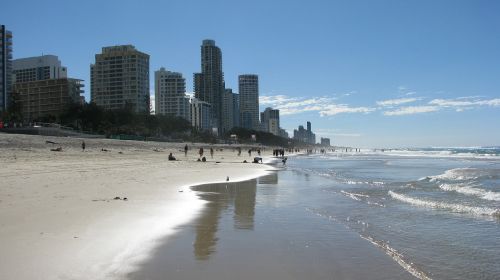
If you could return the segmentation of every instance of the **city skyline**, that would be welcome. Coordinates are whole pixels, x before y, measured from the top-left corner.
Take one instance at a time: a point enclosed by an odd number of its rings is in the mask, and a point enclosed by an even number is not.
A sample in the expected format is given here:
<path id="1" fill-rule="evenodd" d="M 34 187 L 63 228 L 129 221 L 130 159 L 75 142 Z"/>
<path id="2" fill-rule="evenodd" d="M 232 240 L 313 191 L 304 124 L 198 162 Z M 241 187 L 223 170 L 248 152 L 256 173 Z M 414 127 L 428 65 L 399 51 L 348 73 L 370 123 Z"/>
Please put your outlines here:
<path id="1" fill-rule="evenodd" d="M 238 88 L 238 75 L 251 72 L 259 75 L 260 113 L 268 106 L 280 110 L 281 124 L 289 133 L 300 124 L 311 121 L 318 137 L 330 137 L 332 144 L 371 147 L 454 146 L 498 145 L 500 141 L 496 120 L 500 117 L 499 73 L 500 25 L 494 11 L 498 10 L 499 4 L 483 1 L 471 2 L 461 1 L 408 1 L 404 3 L 384 1 L 377 4 L 364 1 L 349 3 L 321 1 L 303 10 L 299 2 L 256 3 L 241 13 L 241 6 L 227 1 L 215 1 L 214 7 L 204 2 L 170 3 L 169 9 L 173 11 L 189 10 L 195 15 L 187 21 L 175 13 L 159 21 L 153 18 L 167 5 L 135 7 L 133 1 L 125 1 L 118 7 L 111 1 L 95 9 L 96 1 L 80 3 L 81 15 L 67 16 L 63 11 L 73 8 L 74 4 L 57 1 L 42 3 L 24 0 L 23 4 L 6 2 L 3 23 L 14 36 L 14 59 L 45 54 L 58 55 L 68 68 L 68 76 L 83 79 L 86 86 L 85 96 L 89 102 L 90 74 L 87 67 L 103 46 L 130 44 L 151 55 L 150 69 L 158 69 L 162 66 L 185 75 L 188 92 L 193 93 L 191 74 L 199 71 L 199 44 L 204 39 L 215 39 L 224 54 L 224 80 L 227 88 Z M 107 13 L 116 7 L 123 15 L 142 14 L 143 23 L 114 22 Z M 204 10 L 227 16 L 199 27 Z M 36 27 L 50 31 L 37 33 L 32 24 L 14 17 L 20 14 L 33 17 Z M 77 24 L 55 25 L 55 18 L 60 22 L 75 18 Z M 163 27 L 176 23 L 178 29 L 165 31 Z M 166 38 L 152 35 L 163 31 Z M 92 13 L 96 21 L 86 18 Z M 154 88 L 150 79 L 150 96 Z M 260 14 L 258 22 L 253 19 L 256 14 Z M 36 19 L 41 14 L 48 20 Z"/>

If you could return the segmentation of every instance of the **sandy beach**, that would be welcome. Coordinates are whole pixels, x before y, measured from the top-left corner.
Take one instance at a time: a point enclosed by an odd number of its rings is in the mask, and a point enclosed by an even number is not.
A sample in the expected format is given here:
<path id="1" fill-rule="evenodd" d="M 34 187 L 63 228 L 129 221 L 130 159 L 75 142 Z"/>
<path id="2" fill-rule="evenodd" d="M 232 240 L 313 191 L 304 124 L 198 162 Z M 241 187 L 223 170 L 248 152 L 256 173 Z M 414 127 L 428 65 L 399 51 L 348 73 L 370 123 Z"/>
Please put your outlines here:
<path id="1" fill-rule="evenodd" d="M 194 218 L 204 204 L 189 187 L 196 184 L 222 182 L 229 176 L 231 182 L 245 180 L 266 174 L 269 166 L 241 162 L 252 159 L 244 149 L 240 157 L 229 145 L 222 151 L 217 150 L 212 160 L 209 152 L 210 144 L 188 144 L 190 149 L 186 157 L 183 151 L 184 143 L 168 143 L 125 141 L 102 139 L 85 139 L 86 148 L 84 153 L 81 148 L 82 139 L 2 134 L 0 136 L 0 178 L 0 279 L 117 279 L 134 269 L 136 264 L 145 261 L 160 239 L 164 241 L 176 228 Z M 204 146 L 207 162 L 197 162 L 199 145 Z M 167 161 L 167 156 L 171 151 L 179 161 Z M 50 150 L 62 147 L 60 152 Z"/>

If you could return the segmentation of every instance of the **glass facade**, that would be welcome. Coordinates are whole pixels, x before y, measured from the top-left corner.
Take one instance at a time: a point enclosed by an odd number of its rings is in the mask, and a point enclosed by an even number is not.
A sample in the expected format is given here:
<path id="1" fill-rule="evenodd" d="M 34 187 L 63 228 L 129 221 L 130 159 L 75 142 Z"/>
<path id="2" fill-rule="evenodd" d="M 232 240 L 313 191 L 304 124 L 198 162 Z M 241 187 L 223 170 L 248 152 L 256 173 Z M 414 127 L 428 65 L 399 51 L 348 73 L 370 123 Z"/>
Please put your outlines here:
<path id="1" fill-rule="evenodd" d="M 6 111 L 8 107 L 9 103 L 9 98 L 11 93 L 12 81 L 12 33 L 6 29 L 5 25 L 0 25 L 0 111 Z"/>

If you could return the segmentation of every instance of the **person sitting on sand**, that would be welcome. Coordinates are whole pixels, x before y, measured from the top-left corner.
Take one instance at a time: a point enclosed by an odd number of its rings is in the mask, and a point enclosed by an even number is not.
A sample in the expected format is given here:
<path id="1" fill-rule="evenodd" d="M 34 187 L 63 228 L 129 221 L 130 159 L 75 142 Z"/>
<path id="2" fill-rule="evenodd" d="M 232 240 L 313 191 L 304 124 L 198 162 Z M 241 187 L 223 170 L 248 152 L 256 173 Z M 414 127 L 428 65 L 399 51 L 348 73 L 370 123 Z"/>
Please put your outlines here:
<path id="1" fill-rule="evenodd" d="M 253 163 L 260 163 L 258 162 L 262 163 L 262 157 L 254 157 Z"/>
<path id="2" fill-rule="evenodd" d="M 202 157 L 202 162 L 206 162 L 206 157 Z"/>
<path id="3" fill-rule="evenodd" d="M 171 161 L 175 161 L 176 159 L 172 154 L 171 152 L 168 157 L 168 160 Z"/>

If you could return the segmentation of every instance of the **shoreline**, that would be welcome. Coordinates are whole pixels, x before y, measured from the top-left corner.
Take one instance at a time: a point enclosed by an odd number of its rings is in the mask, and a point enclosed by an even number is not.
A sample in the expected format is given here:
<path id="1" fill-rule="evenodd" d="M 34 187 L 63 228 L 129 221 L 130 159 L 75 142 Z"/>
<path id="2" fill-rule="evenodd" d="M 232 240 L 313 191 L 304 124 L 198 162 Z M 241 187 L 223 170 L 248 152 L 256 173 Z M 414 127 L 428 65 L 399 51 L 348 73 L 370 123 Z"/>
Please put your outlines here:
<path id="1" fill-rule="evenodd" d="M 191 150 L 186 158 L 180 151 L 185 143 L 159 143 L 96 139 L 84 139 L 87 144 L 86 152 L 81 151 L 80 144 L 83 139 L 5 134 L 0 134 L 0 157 L 5 164 L 1 170 L 2 184 L 0 191 L 0 216 L 2 223 L 0 231 L 0 278 L 13 279 L 79 279 L 120 278 L 134 268 L 136 264 L 146 259 L 160 240 L 164 240 L 176 232 L 178 227 L 193 220 L 203 208 L 204 202 L 189 188 L 202 184 L 222 182 L 230 175 L 230 182 L 243 181 L 265 175 L 271 166 L 264 164 L 234 164 L 248 158 L 244 153 L 239 157 L 226 145 L 223 152 L 216 151 L 214 158 L 205 163 L 196 162 L 195 151 Z M 63 146 L 63 152 L 51 152 L 46 141 L 56 142 Z M 166 159 L 168 152 L 174 152 L 180 161 L 170 162 Z M 110 152 L 100 151 L 103 147 Z M 154 152 L 159 148 L 163 152 Z"/>

